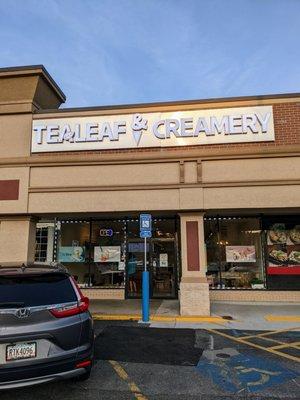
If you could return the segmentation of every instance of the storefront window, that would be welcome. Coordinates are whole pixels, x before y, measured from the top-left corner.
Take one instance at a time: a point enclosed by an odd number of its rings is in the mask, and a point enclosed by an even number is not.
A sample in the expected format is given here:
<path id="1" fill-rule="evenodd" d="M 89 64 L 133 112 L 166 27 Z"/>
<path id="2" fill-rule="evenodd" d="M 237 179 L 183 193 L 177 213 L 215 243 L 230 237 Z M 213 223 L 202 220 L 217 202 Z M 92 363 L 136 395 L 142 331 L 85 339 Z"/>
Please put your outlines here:
<path id="1" fill-rule="evenodd" d="M 300 288 L 300 218 L 296 216 L 270 216 L 263 218 L 263 227 L 265 231 L 266 243 L 266 265 L 268 288 L 281 290 L 288 289 L 296 290 Z"/>
<path id="2" fill-rule="evenodd" d="M 211 288 L 232 288 L 241 289 L 264 288 L 264 274 L 262 244 L 262 232 L 260 228 L 260 220 L 257 218 L 208 218 L 205 222 L 205 235 L 208 267 L 207 276 Z"/>
<path id="3" fill-rule="evenodd" d="M 126 247 L 126 220 L 110 221 L 92 221 L 91 240 L 91 245 L 90 249 L 91 253 L 91 286 L 108 287 L 125 287 L 125 281 L 124 275 L 125 269 Z"/>
<path id="4" fill-rule="evenodd" d="M 46 262 L 48 263 L 53 261 L 53 253 L 54 231 L 54 221 L 45 221 L 43 222 L 38 222 L 36 226 L 36 233 L 35 256 L 35 261 L 40 262 Z"/>
<path id="5" fill-rule="evenodd" d="M 152 237 L 147 240 L 146 248 L 147 256 L 147 269 L 150 273 L 150 295 L 154 298 L 164 297 L 176 298 L 177 269 L 178 263 L 176 225 L 176 219 L 163 219 L 158 218 L 153 220 L 152 233 Z M 144 240 L 139 237 L 139 219 L 133 219 L 128 221 L 127 226 L 128 240 L 127 249 L 127 291 L 129 297 L 140 297 L 142 288 L 142 273 L 144 269 Z"/>
<path id="6" fill-rule="evenodd" d="M 78 283 L 79 285 L 88 286 L 90 281 L 88 256 L 89 252 L 90 226 L 89 221 L 70 221 L 58 221 L 56 225 L 56 234 L 57 246 L 56 255 L 57 261 L 65 265 Z"/>
<path id="7" fill-rule="evenodd" d="M 44 225 L 39 226 L 37 233 L 36 260 L 41 259 L 45 260 L 51 252 L 51 259 L 65 265 L 78 283 L 80 287 L 107 288 L 126 288 L 126 296 L 131 297 L 140 297 L 142 288 L 142 273 L 144 269 L 144 239 L 140 238 L 139 218 L 125 218 L 116 220 L 90 220 L 65 219 L 52 222 L 52 232 L 50 236 Z M 150 297 L 175 298 L 177 294 L 179 255 L 178 257 L 178 244 L 176 218 L 153 218 L 152 231 L 152 237 L 147 240 L 146 248 L 147 258 L 147 269 L 150 273 Z M 52 240 L 49 248 L 49 236 Z M 48 242 L 48 250 L 44 243 Z"/>

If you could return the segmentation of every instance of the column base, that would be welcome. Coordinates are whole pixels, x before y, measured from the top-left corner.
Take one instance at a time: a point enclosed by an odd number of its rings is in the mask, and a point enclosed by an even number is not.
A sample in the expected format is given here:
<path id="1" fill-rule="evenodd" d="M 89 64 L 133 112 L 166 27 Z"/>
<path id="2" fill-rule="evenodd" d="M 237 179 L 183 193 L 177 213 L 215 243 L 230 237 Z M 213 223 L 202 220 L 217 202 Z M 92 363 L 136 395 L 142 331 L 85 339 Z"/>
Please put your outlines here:
<path id="1" fill-rule="evenodd" d="M 180 284 L 180 315 L 189 316 L 209 316 L 210 314 L 209 284 L 207 282 L 205 277 L 199 281 L 189 281 L 191 282 L 182 281 Z"/>

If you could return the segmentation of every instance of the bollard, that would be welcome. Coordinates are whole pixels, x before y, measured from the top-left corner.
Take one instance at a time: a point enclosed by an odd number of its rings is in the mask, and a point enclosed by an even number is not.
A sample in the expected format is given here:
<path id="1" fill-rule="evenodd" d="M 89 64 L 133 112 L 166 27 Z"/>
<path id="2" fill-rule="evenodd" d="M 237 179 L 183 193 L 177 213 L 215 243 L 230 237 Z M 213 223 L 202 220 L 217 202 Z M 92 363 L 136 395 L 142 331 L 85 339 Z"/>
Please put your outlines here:
<path id="1" fill-rule="evenodd" d="M 143 271 L 142 276 L 142 321 L 145 322 L 149 322 L 149 272 L 147 271 Z"/>

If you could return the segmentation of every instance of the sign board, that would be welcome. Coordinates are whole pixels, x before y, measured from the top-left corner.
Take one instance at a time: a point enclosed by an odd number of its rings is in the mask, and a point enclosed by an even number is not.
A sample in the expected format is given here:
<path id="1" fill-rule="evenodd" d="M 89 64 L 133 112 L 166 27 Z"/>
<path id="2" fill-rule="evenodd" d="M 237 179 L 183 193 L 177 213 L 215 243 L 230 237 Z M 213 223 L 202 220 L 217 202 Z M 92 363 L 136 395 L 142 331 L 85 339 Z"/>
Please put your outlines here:
<path id="1" fill-rule="evenodd" d="M 240 263 L 249 262 L 256 262 L 256 255 L 255 246 L 250 245 L 248 246 L 226 246 L 226 262 L 236 262 Z"/>
<path id="2" fill-rule="evenodd" d="M 84 262 L 85 260 L 85 247 L 77 246 L 61 246 L 60 248 L 59 246 L 58 257 L 58 261 L 61 262 L 73 262 L 71 263 L 80 262 Z"/>
<path id="3" fill-rule="evenodd" d="M 151 214 L 141 214 L 140 217 L 140 237 L 143 238 L 150 238 L 152 235 L 152 218 Z"/>
<path id="4" fill-rule="evenodd" d="M 120 246 L 95 246 L 94 249 L 94 262 L 100 262 L 104 263 L 117 262 L 119 263 L 121 260 L 121 250 Z"/>
<path id="5" fill-rule="evenodd" d="M 168 254 L 166 253 L 160 253 L 159 256 L 159 266 L 162 267 L 168 267 Z"/>
<path id="6" fill-rule="evenodd" d="M 112 237 L 114 233 L 113 230 L 114 229 L 107 228 L 109 229 L 103 228 L 101 228 L 99 232 L 99 235 L 102 237 Z"/>
<path id="7" fill-rule="evenodd" d="M 90 116 L 82 117 L 65 117 L 33 120 L 32 141 L 31 149 L 32 153 L 101 150 L 133 148 L 182 146 L 193 145 L 224 144 L 250 142 L 275 141 L 272 106 L 258 106 L 256 107 L 245 107 L 205 110 L 201 109 L 178 112 L 164 112 Z"/>

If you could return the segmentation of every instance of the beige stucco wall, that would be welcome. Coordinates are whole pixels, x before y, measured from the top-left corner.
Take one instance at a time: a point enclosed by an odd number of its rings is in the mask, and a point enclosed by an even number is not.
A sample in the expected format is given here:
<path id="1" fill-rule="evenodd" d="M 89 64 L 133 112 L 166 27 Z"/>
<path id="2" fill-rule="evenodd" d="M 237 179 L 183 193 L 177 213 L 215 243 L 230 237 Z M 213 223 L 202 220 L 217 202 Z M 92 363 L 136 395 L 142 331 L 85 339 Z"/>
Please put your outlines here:
<path id="1" fill-rule="evenodd" d="M 32 114 L 17 114 L 15 115 L 0 115 L 0 158 L 8 158 L 26 156 L 30 156 L 31 136 L 32 118 Z"/>
<path id="2" fill-rule="evenodd" d="M 131 164 L 103 165 L 81 166 L 42 167 L 34 167 L 31 170 L 30 185 L 32 187 L 78 187 L 93 186 L 110 187 L 115 185 L 119 186 L 128 185 L 145 185 L 172 184 L 179 183 L 179 162 L 171 163 L 149 163 Z"/>
<path id="3" fill-rule="evenodd" d="M 167 190 L 137 190 L 123 191 L 117 190 L 113 191 L 67 192 L 35 193 L 30 193 L 29 200 L 29 213 L 63 212 L 67 213 L 76 212 L 97 212 L 120 211 L 133 211 L 148 210 L 151 206 L 151 210 L 175 210 L 179 208 L 179 194 L 177 189 L 169 189 Z"/>
<path id="4" fill-rule="evenodd" d="M 300 180 L 300 157 L 288 157 L 278 158 L 271 157 L 267 158 L 242 159 L 230 160 L 220 160 L 204 161 L 202 164 L 202 179 L 203 183 L 226 182 L 242 182 L 253 181 L 276 180 Z"/>
<path id="5" fill-rule="evenodd" d="M 184 174 L 180 173 L 180 165 L 179 161 L 144 163 L 94 165 L 86 166 L 79 165 L 69 166 L 45 166 L 31 167 L 30 178 L 29 213 L 111 212 L 117 211 L 164 210 L 208 210 L 258 208 L 283 208 L 300 206 L 300 157 L 276 158 L 272 157 L 263 159 L 225 160 L 201 161 L 202 179 L 199 183 L 199 166 L 196 161 L 188 161 L 184 163 Z"/>
<path id="6" fill-rule="evenodd" d="M 0 262 L 17 262 L 32 261 L 34 260 L 35 242 L 35 221 L 33 221 L 28 217 L 18 217 L 11 219 L 0 219 Z"/>
<path id="7" fill-rule="evenodd" d="M 223 209 L 265 208 L 275 208 L 300 207 L 300 184 L 298 185 L 262 186 L 228 187 L 224 187 L 204 188 L 204 209 L 214 209 L 218 210 Z"/>
<path id="8" fill-rule="evenodd" d="M 0 168 L 0 180 L 19 180 L 19 200 L 4 200 L 0 201 L 0 214 L 23 213 L 27 213 L 28 195 L 29 170 L 29 167 L 6 168 L 2 167 L 4 168 Z"/>

